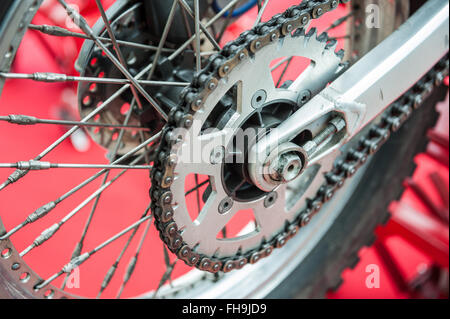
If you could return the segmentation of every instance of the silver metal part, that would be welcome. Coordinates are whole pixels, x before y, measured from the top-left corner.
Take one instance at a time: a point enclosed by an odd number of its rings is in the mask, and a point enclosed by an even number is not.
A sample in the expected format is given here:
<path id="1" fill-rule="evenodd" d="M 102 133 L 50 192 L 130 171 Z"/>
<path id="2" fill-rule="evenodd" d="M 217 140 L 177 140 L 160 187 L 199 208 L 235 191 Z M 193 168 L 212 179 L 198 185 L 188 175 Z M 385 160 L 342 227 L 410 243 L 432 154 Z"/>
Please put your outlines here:
<path id="1" fill-rule="evenodd" d="M 225 156 L 225 148 L 222 146 L 220 146 L 216 148 L 211 152 L 210 160 L 211 164 L 221 164 Z"/>
<path id="2" fill-rule="evenodd" d="M 233 205 L 233 200 L 229 197 L 225 197 L 227 198 L 223 199 L 219 205 L 219 206 L 218 210 L 220 214 L 224 214 L 228 212 L 232 209 Z"/>
<path id="3" fill-rule="evenodd" d="M 267 94 L 265 90 L 261 89 L 260 89 L 253 95 L 252 99 L 251 104 L 253 107 L 253 108 L 257 109 L 264 105 L 264 102 L 265 104 L 267 98 Z"/>
<path id="4" fill-rule="evenodd" d="M 297 153 L 293 152 L 289 152 L 281 155 L 273 164 L 272 168 L 273 168 L 274 173 L 271 174 L 272 179 L 275 181 L 279 181 L 283 183 L 287 183 L 292 181 L 299 176 L 300 173 L 303 169 L 303 161 L 301 157 Z"/>

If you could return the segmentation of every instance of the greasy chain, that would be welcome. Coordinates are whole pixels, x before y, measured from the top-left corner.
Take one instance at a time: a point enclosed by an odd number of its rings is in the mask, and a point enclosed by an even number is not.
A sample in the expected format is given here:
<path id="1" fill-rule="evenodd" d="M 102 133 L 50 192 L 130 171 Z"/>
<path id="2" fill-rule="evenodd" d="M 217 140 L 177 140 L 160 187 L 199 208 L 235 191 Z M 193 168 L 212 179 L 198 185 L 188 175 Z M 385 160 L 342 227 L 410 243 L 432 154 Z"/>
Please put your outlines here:
<path id="1" fill-rule="evenodd" d="M 170 112 L 169 120 L 163 131 L 158 156 L 151 174 L 152 184 L 150 191 L 155 222 L 161 238 L 170 250 L 188 265 L 213 273 L 220 271 L 227 272 L 244 267 L 248 263 L 253 264 L 270 255 L 274 248 L 281 248 L 320 210 L 324 203 L 330 200 L 338 189 L 342 187 L 346 179 L 354 175 L 357 171 L 389 138 L 391 134 L 399 129 L 402 125 L 432 92 L 435 86 L 439 86 L 448 74 L 449 65 L 448 54 L 413 87 L 386 110 L 380 123 L 372 126 L 369 133 L 360 140 L 357 148 L 351 150 L 335 162 L 333 170 L 325 175 L 326 182 L 322 185 L 314 198 L 308 200 L 307 208 L 301 212 L 293 222 L 271 240 L 261 243 L 259 248 L 243 254 L 228 258 L 217 258 L 197 253 L 185 243 L 174 220 L 173 197 L 170 187 L 174 179 L 174 172 L 177 162 L 177 156 L 170 151 L 176 140 L 171 132 L 177 128 L 190 128 L 193 121 L 193 114 L 203 107 L 204 100 L 217 88 L 218 80 L 228 75 L 240 62 L 270 43 L 279 39 L 299 28 L 306 26 L 311 19 L 316 19 L 338 7 L 340 2 L 345 3 L 349 1 L 325 0 L 327 1 L 307 1 L 290 8 L 282 14 L 275 15 L 271 20 L 261 23 L 249 31 L 244 32 L 234 41 L 226 45 L 221 52 L 211 57 L 203 70 L 196 75 L 190 86 L 183 91 L 180 104 Z"/>

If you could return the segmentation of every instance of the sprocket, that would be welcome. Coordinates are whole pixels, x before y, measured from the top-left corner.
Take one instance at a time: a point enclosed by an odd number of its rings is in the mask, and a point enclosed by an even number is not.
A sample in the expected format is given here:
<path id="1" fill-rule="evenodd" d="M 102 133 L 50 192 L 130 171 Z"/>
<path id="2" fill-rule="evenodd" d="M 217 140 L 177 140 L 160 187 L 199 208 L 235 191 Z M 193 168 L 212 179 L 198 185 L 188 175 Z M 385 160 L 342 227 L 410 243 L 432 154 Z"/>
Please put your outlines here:
<path id="1" fill-rule="evenodd" d="M 345 66 L 342 62 L 344 54 L 342 50 L 337 51 L 337 42 L 329 39 L 326 33 L 318 35 L 315 27 L 306 33 L 303 27 L 293 32 L 274 37 L 261 48 L 257 43 L 255 52 L 248 51 L 231 70 L 216 63 L 217 74 L 226 73 L 220 80 L 210 82 L 199 109 L 191 114 L 174 113 L 173 118 L 178 117 L 176 130 L 171 122 L 166 128 L 166 139 L 172 138 L 165 149 L 163 144 L 160 157 L 163 169 L 154 171 L 153 179 L 162 183 L 163 188 L 152 187 L 153 199 L 159 198 L 154 207 L 157 227 L 168 247 L 187 263 L 212 272 L 225 271 L 242 267 L 270 254 L 273 248 L 284 246 L 282 242 L 272 244 L 299 215 L 308 205 L 307 198 L 315 195 L 324 181 L 324 173 L 330 170 L 339 152 L 308 169 L 302 177 L 289 184 L 279 187 L 276 192 L 266 193 L 259 191 L 249 182 L 242 164 L 245 160 L 245 150 L 233 148 L 233 143 L 244 129 L 265 130 L 280 123 L 338 76 Z M 271 63 L 286 57 L 304 57 L 312 62 L 297 80 L 285 83 L 282 87 L 276 88 L 270 69 Z M 204 205 L 197 216 L 191 212 L 185 197 L 187 181 L 193 175 L 205 179 L 202 194 Z M 255 219 L 254 227 L 249 223 L 245 230 L 232 237 L 223 238 L 222 230 L 235 215 L 246 211 L 252 211 Z M 325 118 L 323 123 L 307 128 L 309 134 L 316 134 L 327 124 Z M 236 157 L 236 153 L 244 154 L 239 164 Z M 230 51 L 232 44 L 225 47 L 224 51 Z M 255 259 L 254 252 L 259 252 Z"/>

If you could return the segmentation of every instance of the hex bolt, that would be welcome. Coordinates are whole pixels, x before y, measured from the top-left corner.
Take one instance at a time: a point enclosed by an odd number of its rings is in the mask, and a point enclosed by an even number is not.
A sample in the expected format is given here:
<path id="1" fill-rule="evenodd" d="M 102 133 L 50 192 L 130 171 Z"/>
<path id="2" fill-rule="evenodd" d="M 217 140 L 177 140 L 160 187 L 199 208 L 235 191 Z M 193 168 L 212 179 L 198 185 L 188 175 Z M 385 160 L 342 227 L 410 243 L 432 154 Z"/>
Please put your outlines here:
<path id="1" fill-rule="evenodd" d="M 223 146 L 219 146 L 215 148 L 214 148 L 212 152 L 211 151 L 210 160 L 211 164 L 215 165 L 218 164 L 222 163 L 222 162 L 225 157 L 225 149 Z"/>
<path id="2" fill-rule="evenodd" d="M 299 94 L 298 103 L 299 105 L 303 105 L 308 102 L 311 98 L 311 92 L 308 90 L 304 90 Z"/>
<path id="3" fill-rule="evenodd" d="M 264 205 L 267 209 L 268 208 L 272 206 L 273 206 L 278 198 L 278 194 L 276 192 L 272 192 L 268 194 L 267 195 L 264 200 Z"/>
<path id="4" fill-rule="evenodd" d="M 224 214 L 230 211 L 233 206 L 234 203 L 232 198 L 228 197 L 226 197 L 221 201 L 219 205 L 218 210 L 220 214 Z"/>
<path id="5" fill-rule="evenodd" d="M 258 109 L 259 108 L 265 103 L 267 98 L 267 94 L 266 91 L 261 89 L 262 90 L 258 90 L 253 96 L 251 102 L 251 104 L 254 109 Z"/>

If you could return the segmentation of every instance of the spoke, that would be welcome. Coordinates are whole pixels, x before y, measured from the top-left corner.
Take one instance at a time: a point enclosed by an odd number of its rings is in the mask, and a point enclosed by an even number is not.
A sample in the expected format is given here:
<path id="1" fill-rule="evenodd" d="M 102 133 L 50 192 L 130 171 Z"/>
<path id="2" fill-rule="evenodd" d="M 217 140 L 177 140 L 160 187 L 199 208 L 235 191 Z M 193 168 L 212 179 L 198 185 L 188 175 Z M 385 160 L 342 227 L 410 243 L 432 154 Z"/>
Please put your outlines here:
<path id="1" fill-rule="evenodd" d="M 343 39 L 350 39 L 351 37 L 351 35 L 341 35 L 343 36 L 332 37 L 334 38 L 329 38 L 329 41 L 331 41 Z"/>
<path id="2" fill-rule="evenodd" d="M 166 42 L 167 38 L 167 37 L 172 26 L 173 20 L 174 19 L 178 3 L 177 0 L 173 0 L 173 3 L 168 17 L 167 22 L 163 31 L 162 37 L 161 37 L 159 45 L 154 58 L 153 60 L 152 67 L 149 74 L 147 78 L 149 80 L 152 78 L 155 71 L 163 48 Z"/>
<path id="3" fill-rule="evenodd" d="M 4 240 L 8 238 L 21 229 L 27 225 L 36 221 L 46 216 L 50 212 L 59 204 L 63 201 L 68 198 L 93 181 L 110 170 L 102 170 L 78 185 L 71 190 L 60 197 L 54 201 L 50 202 L 43 206 L 38 209 L 27 217 L 26 220 L 14 228 L 6 234 L 0 237 L 0 240 Z M 147 145 L 158 139 L 162 135 L 159 133 L 152 137 L 112 163 L 114 165 L 118 164 L 125 160 L 129 158 L 141 149 Z M 141 155 L 133 162 L 137 162 L 142 159 L 145 155 Z"/>
<path id="4" fill-rule="evenodd" d="M 186 196 L 196 191 L 202 187 L 208 184 L 209 183 L 209 179 L 199 184 L 195 187 L 186 192 L 185 195 Z"/>
<path id="5" fill-rule="evenodd" d="M 284 77 L 284 76 L 288 69 L 291 63 L 293 58 L 292 57 L 288 59 L 286 64 L 277 82 L 276 86 L 277 88 L 281 86 L 280 85 Z"/>
<path id="6" fill-rule="evenodd" d="M 109 170 L 116 169 L 151 169 L 153 166 L 145 165 L 136 165 L 132 166 L 128 165 L 119 165 L 97 164 L 77 164 L 59 163 L 55 163 L 35 161 L 21 161 L 16 163 L 0 163 L 0 168 L 16 168 L 22 170 L 44 170 L 58 168 L 86 169 L 105 169 Z"/>
<path id="7" fill-rule="evenodd" d="M 133 82 L 131 88 L 134 98 L 140 109 L 143 109 L 143 105 L 141 101 L 138 93 L 136 90 L 135 83 L 131 79 L 132 76 L 127 68 L 127 63 L 126 63 L 116 38 L 102 4 L 101 4 L 100 0 L 95 0 L 98 8 L 101 14 L 102 19 L 105 25 L 107 32 L 109 36 L 112 41 L 113 48 L 118 58 L 120 64 L 123 68 L 131 77 L 126 76 L 129 80 Z"/>
<path id="8" fill-rule="evenodd" d="M 159 283 L 158 286 L 153 295 L 153 299 L 156 298 L 157 295 L 159 291 L 165 283 L 171 279 L 171 276 L 175 267 L 175 266 L 179 259 L 177 258 L 175 261 L 168 266 Z"/>
<path id="9" fill-rule="evenodd" d="M 98 38 L 93 31 L 85 19 L 75 10 L 71 7 L 63 0 L 57 0 L 66 10 L 68 15 L 72 20 L 86 35 L 90 36 L 92 41 L 100 48 L 101 48 L 106 55 L 111 61 L 127 79 L 129 79 L 132 83 L 131 89 L 134 90 L 134 88 L 138 90 L 150 104 L 160 115 L 163 119 L 167 121 L 168 117 L 167 115 L 159 105 L 147 92 L 136 80 L 126 69 L 121 63 L 110 51 Z"/>
<path id="10" fill-rule="evenodd" d="M 201 24 L 200 19 L 198 19 L 198 24 L 199 28 L 200 28 L 211 43 L 216 49 L 216 50 L 220 51 L 221 49 L 220 45 L 217 43 L 215 39 L 202 23 Z M 185 0 L 177 0 L 180 4 L 190 16 L 194 19 L 196 19 L 195 16 L 196 15 L 192 10 L 186 3 Z"/>
<path id="11" fill-rule="evenodd" d="M 196 46 L 195 51 L 196 49 L 196 71 L 199 72 L 201 71 L 201 49 L 200 28 L 200 21 L 199 4 L 199 0 L 194 0 L 195 18 L 195 28 Z"/>
<path id="12" fill-rule="evenodd" d="M 181 11 L 183 17 L 183 21 L 187 36 L 188 36 L 188 38 L 192 37 L 192 32 L 191 28 L 189 24 L 188 18 L 186 12 L 186 11 L 183 7 Z M 195 49 L 193 48 L 195 47 L 191 46 L 193 50 Z"/>
<path id="13" fill-rule="evenodd" d="M 237 2 L 231 9 L 230 13 L 229 14 L 226 18 L 225 22 L 221 29 L 221 31 L 217 37 L 217 41 L 219 44 L 224 35 L 226 30 L 230 24 L 231 23 L 233 14 L 237 6 Z"/>
<path id="14" fill-rule="evenodd" d="M 41 32 L 45 34 L 53 36 L 68 37 L 74 37 L 88 40 L 92 40 L 89 36 L 80 33 L 74 32 L 68 30 L 57 26 L 45 25 L 35 25 L 31 24 L 27 27 L 30 29 Z M 121 40 L 117 40 L 117 43 L 123 46 L 152 51 L 156 51 L 157 47 L 155 46 L 137 43 L 130 42 Z M 101 37 L 97 37 L 100 41 L 108 43 L 112 43 L 112 39 Z M 174 49 L 162 48 L 163 52 L 170 53 L 174 52 Z"/>
<path id="15" fill-rule="evenodd" d="M 254 28 L 255 27 L 261 22 L 262 17 L 269 2 L 269 0 L 266 0 L 263 5 L 259 11 L 257 18 L 254 24 Z"/>
<path id="16" fill-rule="evenodd" d="M 162 244 L 164 256 L 165 266 L 166 264 L 166 269 L 170 267 L 171 266 L 169 253 L 167 248 L 165 244 L 163 242 Z M 170 275 L 169 278 L 169 284 L 173 287 L 172 279 Z"/>
<path id="17" fill-rule="evenodd" d="M 206 23 L 205 27 L 206 29 L 210 27 L 227 12 L 230 8 L 241 0 L 232 0 L 218 13 L 211 19 Z M 196 38 L 196 35 L 194 35 L 189 39 L 174 52 L 168 57 L 168 60 L 172 61 L 174 59 L 186 49 Z"/>
<path id="18" fill-rule="evenodd" d="M 96 109 L 86 116 L 81 122 L 86 122 L 105 109 L 113 101 L 128 89 L 130 88 L 130 84 L 127 84 L 119 89 L 109 98 Z M 60 138 L 47 148 L 44 151 L 34 158 L 34 160 L 39 160 L 46 156 L 54 149 L 80 128 L 77 125 L 67 132 Z M 25 171 L 17 170 L 10 175 L 4 183 L 0 184 L 0 191 L 12 184 L 18 181 L 28 174 L 29 171 Z M 208 22 L 204 27 L 208 28 L 224 15 L 229 9 L 241 0 L 233 0 L 211 19 Z M 195 40 L 196 36 L 194 35 L 189 39 L 167 58 L 169 61 L 173 61 L 177 57 Z M 145 75 L 151 68 L 153 64 L 150 64 L 137 74 L 136 79 L 139 79 Z"/>
<path id="19" fill-rule="evenodd" d="M 136 234 L 139 229 L 139 227 L 135 227 L 137 228 L 134 228 L 130 236 L 119 254 L 115 261 L 106 274 L 102 282 L 101 287 L 97 296 L 97 299 L 100 298 L 105 289 L 108 287 L 111 281 L 114 276 L 117 269 L 123 257 L 130 245 Z M 141 219 L 147 216 L 150 211 L 151 205 L 150 203 L 146 209 L 142 216 L 141 215 Z M 151 224 L 151 220 L 149 220 L 148 223 Z M 73 256 L 72 259 L 74 258 Z"/>
<path id="20" fill-rule="evenodd" d="M 78 257 L 83 249 L 84 243 L 87 233 L 89 229 L 101 197 L 100 193 L 96 198 L 92 207 L 89 215 L 87 219 L 81 236 L 72 254 L 72 259 Z M 121 145 L 125 133 L 122 129 L 119 134 L 117 142 L 115 146 L 111 155 L 111 159 L 114 159 L 117 155 L 119 149 Z M 128 124 L 128 123 L 135 108 L 135 101 L 134 99 L 126 115 L 124 122 L 124 124 Z M 101 185 L 105 185 L 109 177 L 110 171 L 106 172 Z M 63 290 L 70 276 L 67 275 L 64 280 L 62 287 Z M 149 163 L 149 162 L 146 157 L 146 162 Z M 111 162 L 114 160 L 110 160 L 110 164 Z"/>
<path id="21" fill-rule="evenodd" d="M 116 297 L 116 298 L 120 298 L 125 288 L 125 287 L 133 274 L 136 268 L 138 258 L 142 249 L 144 241 L 148 234 L 152 222 L 151 218 L 147 223 L 146 227 L 142 235 L 138 246 L 136 250 L 135 255 L 131 258 L 126 271 L 125 272 L 121 286 Z"/>
<path id="22" fill-rule="evenodd" d="M 257 0 L 257 4 L 258 12 L 261 10 L 262 4 L 262 0 Z"/>
<path id="23" fill-rule="evenodd" d="M 118 97 L 131 87 L 127 84 L 114 93 L 110 97 L 94 110 L 81 120 L 81 122 L 86 122 L 90 120 L 95 116 L 101 112 L 108 106 Z M 62 136 L 33 159 L 36 160 L 40 160 L 50 153 L 53 150 L 80 128 L 80 126 L 76 126 L 72 128 Z M 11 174 L 4 183 L 0 185 L 0 191 L 7 187 L 9 185 L 15 183 L 28 174 L 29 171 L 17 170 Z M 138 79 L 142 77 L 145 73 L 149 71 L 152 65 L 149 65 L 140 72 L 139 73 L 136 78 Z"/>
<path id="24" fill-rule="evenodd" d="M 125 169 L 116 176 L 98 189 L 88 197 L 80 204 L 57 223 L 56 223 L 47 229 L 42 232 L 25 250 L 20 253 L 20 256 L 23 257 L 35 248 L 42 245 L 53 237 L 61 228 L 61 227 L 71 219 L 93 200 L 101 194 L 128 171 L 128 169 Z M 142 155 L 132 162 L 132 163 L 140 161 L 144 157 Z"/>
<path id="25" fill-rule="evenodd" d="M 120 238 L 127 233 L 153 217 L 150 215 L 143 218 L 138 221 L 102 243 L 92 250 L 79 256 L 79 257 L 73 259 L 67 264 L 58 272 L 53 275 L 48 279 L 41 283 L 36 286 L 35 289 L 41 289 L 49 284 L 58 278 L 65 273 L 69 274 L 76 268 L 82 265 L 82 264 L 96 253 L 106 247 L 113 242 Z"/>
<path id="26" fill-rule="evenodd" d="M 11 124 L 24 125 L 49 124 L 74 126 L 75 125 L 83 127 L 103 127 L 121 129 L 128 129 L 145 131 L 149 131 L 149 129 L 144 127 L 132 125 L 125 125 L 101 123 L 88 123 L 76 121 L 59 120 L 41 119 L 35 117 L 24 115 L 9 115 L 5 116 L 0 116 L 0 121 L 10 122 Z"/>
<path id="27" fill-rule="evenodd" d="M 170 261 L 170 257 L 166 247 L 163 243 L 162 248 L 163 246 L 164 260 L 166 267 L 169 267 L 171 265 Z"/>
<path id="28" fill-rule="evenodd" d="M 288 58 L 284 58 L 277 63 L 271 68 L 271 72 L 275 71 L 277 69 L 281 66 L 288 61 L 294 57 L 286 57 Z"/>
<path id="29" fill-rule="evenodd" d="M 197 205 L 198 209 L 198 213 L 200 213 L 201 204 L 200 203 L 200 193 L 198 185 L 199 187 L 199 175 L 197 174 L 195 174 L 195 180 L 197 191 L 196 190 Z"/>
<path id="30" fill-rule="evenodd" d="M 70 82 L 92 83 L 105 84 L 113 84 L 120 85 L 131 84 L 131 81 L 127 79 L 113 78 L 86 77 L 78 76 L 71 76 L 64 74 L 55 73 L 37 72 L 29 74 L 17 73 L 6 73 L 0 72 L 0 78 L 11 79 L 23 79 L 49 83 Z M 163 81 L 159 81 L 140 80 L 136 81 L 141 85 L 146 86 L 175 86 L 184 87 L 189 85 L 190 83 L 185 82 Z"/>
<path id="31" fill-rule="evenodd" d="M 341 25 L 354 15 L 354 12 L 350 12 L 349 14 L 345 16 L 338 19 L 331 24 L 324 32 L 327 32 L 340 26 Z"/>

